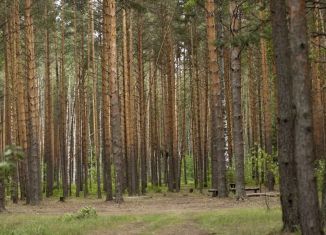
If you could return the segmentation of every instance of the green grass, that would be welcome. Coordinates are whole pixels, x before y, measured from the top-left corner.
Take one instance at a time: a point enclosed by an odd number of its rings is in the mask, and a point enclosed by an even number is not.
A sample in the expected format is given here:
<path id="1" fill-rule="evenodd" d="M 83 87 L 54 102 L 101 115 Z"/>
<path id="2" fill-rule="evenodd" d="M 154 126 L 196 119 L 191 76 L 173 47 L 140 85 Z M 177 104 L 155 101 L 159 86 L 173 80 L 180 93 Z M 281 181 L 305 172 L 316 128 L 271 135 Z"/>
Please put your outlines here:
<path id="1" fill-rule="evenodd" d="M 106 227 L 113 228 L 123 223 L 129 223 L 134 221 L 136 219 L 133 217 L 100 217 L 92 218 L 81 220 L 75 220 L 65 221 L 58 217 L 48 216 L 25 216 L 20 215 L 18 216 L 1 216 L 0 218 L 2 222 L 0 226 L 0 234 L 13 234 L 17 235 L 30 234 L 30 235 L 34 234 L 36 235 L 41 234 L 47 235 L 54 234 L 52 235 L 67 234 L 84 234 L 90 231 Z"/>
<path id="2" fill-rule="evenodd" d="M 139 234 L 157 234 L 167 226 L 175 226 L 186 223 L 195 223 L 197 227 L 211 233 L 227 235 L 229 234 L 252 235 L 276 234 L 281 228 L 281 213 L 279 209 L 273 209 L 268 211 L 265 209 L 253 208 L 255 209 L 224 209 L 214 212 L 182 213 L 183 214 L 170 213 L 150 215 L 134 215 L 112 216 L 102 215 L 84 219 L 65 220 L 63 216 L 26 215 L 8 214 L 0 215 L 0 234 L 7 235 L 12 234 L 41 235 L 56 235 L 63 234 L 67 235 L 74 234 L 90 234 L 94 231 L 119 231 L 124 228 L 133 229 L 139 224 L 141 224 Z"/>
<path id="3" fill-rule="evenodd" d="M 206 230 L 219 234 L 228 235 L 238 234 L 245 235 L 258 235 L 269 234 L 273 232 L 277 232 L 281 230 L 282 223 L 281 220 L 281 213 L 279 209 L 272 209 L 267 211 L 266 209 L 258 209 L 254 208 L 252 209 L 234 209 L 222 210 L 216 213 L 214 212 L 197 215 L 195 216 L 195 220 L 200 226 Z"/>

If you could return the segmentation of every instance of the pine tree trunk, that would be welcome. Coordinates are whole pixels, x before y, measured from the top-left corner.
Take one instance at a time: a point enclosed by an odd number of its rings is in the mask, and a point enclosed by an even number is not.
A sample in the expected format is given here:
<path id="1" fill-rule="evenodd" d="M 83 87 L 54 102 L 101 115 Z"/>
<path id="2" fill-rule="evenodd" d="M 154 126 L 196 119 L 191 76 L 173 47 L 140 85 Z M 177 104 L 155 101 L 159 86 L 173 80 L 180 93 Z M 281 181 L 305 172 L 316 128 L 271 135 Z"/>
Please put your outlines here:
<path id="1" fill-rule="evenodd" d="M 264 140 L 265 146 L 265 150 L 268 155 L 272 155 L 272 128 L 271 115 L 270 94 L 271 96 L 268 72 L 267 58 L 266 43 L 265 39 L 261 38 L 260 41 L 260 46 L 262 58 L 262 88 L 263 96 L 262 94 L 263 106 L 264 131 L 265 141 Z"/>
<path id="2" fill-rule="evenodd" d="M 195 79 L 195 90 L 196 96 L 195 94 L 196 99 L 195 104 L 196 105 L 195 112 L 197 116 L 195 125 L 197 126 L 196 129 L 197 131 L 196 136 L 198 147 L 197 153 L 198 159 L 198 174 L 199 188 L 201 192 L 204 186 L 204 174 L 203 169 L 204 171 L 202 150 L 201 123 L 201 108 L 200 99 L 201 101 L 200 88 L 201 84 L 200 83 L 198 67 L 197 44 L 197 33 L 195 30 L 195 41 L 194 56 Z"/>
<path id="3" fill-rule="evenodd" d="M 316 179 L 314 172 L 314 153 L 312 125 L 311 80 L 309 72 L 308 47 L 306 13 L 306 5 L 304 0 L 288 0 L 289 20 L 289 36 L 291 60 L 290 60 L 293 90 L 293 103 L 295 110 L 294 135 L 294 156 L 296 164 L 298 188 L 299 209 L 301 230 L 302 234 L 313 235 L 324 234 L 321 223 L 317 190 Z"/>
<path id="4" fill-rule="evenodd" d="M 124 128 L 124 143 L 125 163 L 126 185 L 128 188 L 129 195 L 131 192 L 131 171 L 130 167 L 131 163 L 130 158 L 130 143 L 131 139 L 130 126 L 130 107 L 129 86 L 130 80 L 128 68 L 128 40 L 127 11 L 125 7 L 122 9 L 122 28 L 123 38 L 122 42 L 123 58 L 123 103 L 124 111 L 123 116 L 124 124 L 123 122 Z"/>
<path id="5" fill-rule="evenodd" d="M 59 60 L 58 37 L 56 32 L 55 34 L 54 42 L 55 44 L 55 90 L 54 88 L 55 94 L 55 100 L 54 105 L 55 103 L 54 112 L 56 114 L 54 117 L 55 124 L 54 122 L 53 127 L 54 128 L 54 126 L 59 126 L 60 124 L 60 120 L 59 113 L 60 113 L 59 109 L 60 105 L 59 104 L 60 100 L 59 95 L 60 97 L 59 88 L 60 90 L 59 82 L 60 78 L 59 77 Z M 54 176 L 56 187 L 54 188 L 59 189 L 60 182 L 59 176 L 60 177 L 59 173 L 60 171 L 60 149 L 59 142 L 60 144 L 59 137 L 59 128 L 55 128 L 53 130 L 54 138 L 54 145 L 53 143 L 54 149 Z"/>
<path id="6" fill-rule="evenodd" d="M 11 38 L 10 42 L 11 52 L 11 68 L 10 91 L 10 122 L 11 138 L 10 140 L 11 144 L 16 145 L 18 144 L 17 139 L 18 139 L 17 126 L 17 93 L 16 89 L 18 80 L 19 62 L 19 54 L 18 50 L 19 40 L 19 31 L 17 19 L 16 15 L 18 6 L 17 1 L 15 1 L 12 7 L 11 12 L 10 22 L 12 31 L 10 33 Z M 11 198 L 14 203 L 18 203 L 18 172 L 17 168 L 19 163 L 16 163 L 15 166 L 16 169 L 13 170 L 11 174 Z"/>
<path id="7" fill-rule="evenodd" d="M 95 54 L 94 31 L 94 4 L 93 0 L 88 0 L 89 23 L 88 42 L 88 67 L 89 71 L 92 81 L 93 85 L 92 90 L 92 104 L 93 110 L 92 108 L 93 133 L 94 147 L 94 151 L 96 162 L 96 168 L 97 190 L 97 198 L 101 198 L 100 166 L 99 161 L 100 163 L 100 152 L 99 133 L 98 122 L 99 124 L 98 113 L 98 86 L 96 69 L 95 64 Z"/>
<path id="8" fill-rule="evenodd" d="M 53 123 L 52 114 L 52 97 L 51 92 L 52 92 L 50 68 L 50 34 L 48 26 L 45 31 L 45 89 L 45 95 L 44 93 L 45 99 L 45 122 L 44 147 L 45 151 L 44 154 L 44 158 L 46 162 L 46 196 L 49 197 L 53 195 L 53 157 L 52 152 L 53 154 L 52 137 L 53 137 L 52 130 L 52 121 Z M 45 9 L 45 20 L 48 21 L 48 7 L 46 4 Z"/>
<path id="9" fill-rule="evenodd" d="M 166 44 L 167 44 L 166 48 L 167 52 L 167 93 L 168 98 L 167 111 L 167 127 L 168 125 L 167 137 L 169 169 L 168 174 L 168 190 L 171 192 L 175 190 L 179 192 L 179 186 L 176 178 L 177 176 L 177 147 L 178 149 L 177 142 L 176 124 L 175 103 L 175 76 L 174 61 L 174 57 L 172 35 L 171 29 L 167 28 L 167 40 Z"/>
<path id="10" fill-rule="evenodd" d="M 259 172 L 258 167 L 259 169 L 258 154 L 258 142 L 259 142 L 258 138 L 257 117 L 257 79 L 255 78 L 253 62 L 253 53 L 252 48 L 249 48 L 248 54 L 249 72 L 248 70 L 249 82 L 249 109 L 251 136 L 250 134 L 251 141 L 250 139 L 251 144 L 250 149 L 251 147 L 252 159 L 252 177 L 256 182 L 256 184 L 259 184 Z"/>
<path id="11" fill-rule="evenodd" d="M 272 110 L 271 101 L 271 89 L 269 76 L 268 72 L 267 49 L 267 43 L 265 39 L 261 37 L 260 40 L 261 64 L 262 92 L 263 109 L 264 135 L 264 144 L 265 144 L 264 148 L 269 157 L 272 155 L 272 115 L 271 108 Z M 265 180 L 263 177 L 262 179 L 270 192 L 274 190 L 274 182 L 273 184 L 274 175 L 270 169 L 269 162 L 265 157 L 264 161 L 265 175 Z M 264 12 L 262 10 L 259 12 L 262 22 L 264 19 Z"/>
<path id="12" fill-rule="evenodd" d="M 76 182 L 76 197 L 80 197 L 80 192 L 82 189 L 82 178 L 81 173 L 82 175 L 81 164 L 81 118 L 80 105 L 81 107 L 80 101 L 81 103 L 80 96 L 80 90 L 79 81 L 76 90 L 76 107 L 75 111 L 76 121 L 75 127 L 76 131 L 75 144 L 76 154 L 75 158 L 76 164 L 76 174 L 75 178 Z"/>
<path id="13" fill-rule="evenodd" d="M 192 118 L 192 124 L 193 146 L 193 156 L 196 168 L 196 175 L 195 173 L 196 181 L 196 186 L 202 193 L 203 185 L 203 170 L 201 150 L 200 129 L 200 121 L 199 98 L 199 80 L 198 73 L 197 50 L 197 33 L 195 29 L 196 27 L 196 19 L 195 19 L 190 26 L 190 30 L 191 52 L 190 76 L 191 82 L 191 113 L 194 114 Z"/>
<path id="14" fill-rule="evenodd" d="M 109 33 L 109 37 L 107 38 L 107 42 L 103 42 L 108 44 L 108 54 L 110 55 L 109 60 L 108 67 L 110 82 L 110 92 L 111 98 L 110 109 L 110 114 L 106 113 L 103 115 L 110 115 L 111 125 L 112 151 L 112 153 L 115 165 L 116 177 L 115 189 L 116 197 L 116 202 L 119 203 L 123 202 L 123 180 L 122 163 L 123 159 L 122 148 L 121 116 L 119 105 L 119 97 L 117 75 L 117 64 L 116 31 L 116 17 L 115 13 L 116 9 L 116 5 L 115 0 L 105 0 L 104 7 L 107 7 L 105 17 L 107 17 L 107 29 Z"/>
<path id="15" fill-rule="evenodd" d="M 28 96 L 28 135 L 29 139 L 28 148 L 28 152 L 29 190 L 29 203 L 32 205 L 37 205 L 41 202 L 40 193 L 40 162 L 38 136 L 38 117 L 39 113 L 38 94 L 38 84 L 35 70 L 36 68 L 35 59 L 34 42 L 33 21 L 31 13 L 32 0 L 25 0 L 25 19 L 26 41 L 26 52 L 27 74 L 27 80 L 28 88 L 27 92 Z"/>
<path id="16" fill-rule="evenodd" d="M 322 101 L 322 95 L 323 79 L 321 78 L 322 72 L 322 68 L 320 60 L 322 60 L 320 47 L 322 47 L 321 37 L 315 37 L 311 39 L 312 50 L 312 55 L 315 59 L 310 63 L 312 63 L 311 67 L 312 83 L 312 99 L 313 121 L 313 135 L 314 139 L 315 155 L 316 159 L 321 159 L 324 153 L 325 149 L 324 150 L 325 134 L 323 128 L 325 120 L 324 119 L 324 109 Z M 314 4 L 314 8 L 313 21 L 314 22 L 313 29 L 314 32 L 322 32 L 319 20 L 323 19 L 320 17 L 319 10 L 320 5 L 317 0 Z"/>
<path id="17" fill-rule="evenodd" d="M 245 195 L 244 166 L 244 154 L 243 131 L 243 125 L 242 108 L 241 101 L 242 103 L 241 92 L 241 50 L 240 46 L 231 45 L 231 75 L 232 85 L 233 107 L 233 129 L 232 127 L 233 135 L 234 150 L 235 162 L 236 186 L 236 195 L 238 199 L 240 198 L 244 199 Z M 238 35 L 240 28 L 240 10 L 238 5 L 236 1 L 230 1 L 231 27 L 231 32 L 233 39 Z"/>
<path id="18" fill-rule="evenodd" d="M 323 181 L 322 200 L 322 204 L 323 222 L 325 225 L 326 219 L 326 170 L 324 170 Z M 322 94 L 322 99 L 324 114 L 323 112 L 324 126 L 323 125 L 324 132 L 324 144 L 323 148 L 325 152 L 326 148 L 326 99 L 326 89 L 323 89 Z M 323 14 L 323 12 L 321 8 L 319 8 L 318 11 L 318 20 L 319 30 L 324 34 L 326 33 L 325 26 L 325 14 Z M 326 38 L 321 38 L 320 43 L 321 47 L 318 48 L 319 52 L 320 58 L 326 58 L 326 54 L 325 50 L 322 50 L 322 47 L 326 47 Z M 325 66 L 322 66 L 322 63 L 319 69 L 320 69 L 320 74 L 325 74 L 326 70 Z M 326 83 L 325 82 L 324 80 L 320 80 L 322 81 L 322 86 L 324 87 Z M 320 7 L 320 3 L 316 3 L 316 7 Z"/>
<path id="19" fill-rule="evenodd" d="M 145 94 L 144 74 L 143 55 L 143 28 L 144 20 L 141 14 L 138 17 L 138 71 L 139 77 L 138 79 L 140 88 L 139 89 L 139 93 L 140 115 L 140 154 L 141 188 L 141 193 L 144 194 L 146 193 L 147 183 L 147 155 L 146 134 L 147 130 L 146 119 L 147 111 L 146 113 Z"/>
<path id="20" fill-rule="evenodd" d="M 149 75 L 150 73 L 149 90 L 149 109 L 148 107 L 149 113 L 149 133 L 150 149 L 150 153 L 151 181 L 152 185 L 156 187 L 159 185 L 158 180 L 158 147 L 156 127 L 157 123 L 157 112 L 156 107 L 157 109 L 156 100 L 156 94 L 157 76 L 157 72 L 156 67 L 153 60 L 150 63 L 150 70 Z"/>
<path id="21" fill-rule="evenodd" d="M 206 0 L 206 10 L 207 38 L 208 48 L 209 70 L 209 74 L 211 81 L 211 114 L 212 136 L 211 140 L 212 176 L 212 187 L 218 189 L 218 193 L 219 197 L 226 197 L 228 193 L 227 194 L 226 177 L 226 163 L 224 153 L 224 141 L 225 143 L 224 134 L 223 112 L 222 109 L 222 96 L 221 89 L 222 91 L 221 81 L 218 74 L 217 53 L 217 49 L 215 45 L 216 41 L 216 32 L 214 16 L 214 12 L 215 8 L 213 0 Z"/>
<path id="22" fill-rule="evenodd" d="M 103 172 L 103 176 L 105 185 L 106 195 L 106 200 L 109 201 L 113 200 L 112 186 L 111 169 L 111 138 L 110 115 L 110 107 L 109 84 L 108 69 L 109 57 L 108 50 L 109 46 L 108 42 L 109 42 L 109 24 L 108 20 L 109 8 L 109 1 L 104 1 L 103 4 L 104 9 L 103 10 L 103 34 L 102 57 L 102 103 L 103 109 L 102 113 L 103 125 L 103 167 L 104 165 Z"/>
<path id="23" fill-rule="evenodd" d="M 290 63 L 290 56 L 288 36 L 288 31 L 286 15 L 286 8 L 285 1 L 273 0 L 270 4 L 272 27 L 272 34 L 275 57 L 277 78 L 279 116 L 278 117 L 278 155 L 280 179 L 280 186 L 281 198 L 283 227 L 283 231 L 294 232 L 299 224 L 298 205 L 298 196 L 295 164 L 294 159 L 294 136 L 293 132 L 294 120 L 294 113 L 292 110 L 292 85 L 290 69 L 288 66 Z"/>
<path id="24" fill-rule="evenodd" d="M 183 166 L 184 180 L 184 184 L 187 185 L 187 175 L 186 156 L 186 140 L 187 142 L 186 135 L 186 89 L 186 48 L 184 48 L 182 65 L 183 67 L 183 76 L 182 80 L 183 84 L 182 89 L 182 107 L 183 105 L 182 112 L 182 126 L 181 131 L 182 129 L 181 140 L 181 158 L 182 156 L 181 162 L 183 159 Z M 181 171 L 181 166 L 180 168 L 180 173 Z"/>
<path id="25" fill-rule="evenodd" d="M 130 117 L 129 121 L 130 135 L 130 163 L 129 167 L 130 171 L 130 195 L 134 195 L 138 194 L 139 190 L 138 175 L 138 144 L 137 139 L 138 141 L 137 133 L 139 116 L 138 118 L 138 106 L 139 102 L 137 102 L 135 92 L 135 85 L 136 81 L 133 72 L 133 28 L 132 21 L 133 13 L 132 8 L 129 7 L 127 11 L 127 27 L 128 47 L 128 51 L 127 56 L 128 60 L 127 63 L 128 75 L 129 83 L 128 81 L 129 105 L 129 111 Z"/>
<path id="26" fill-rule="evenodd" d="M 60 148 L 61 172 L 63 192 L 63 197 L 68 197 L 68 159 L 67 155 L 66 136 L 66 126 L 67 104 L 66 86 L 65 63 L 65 33 L 64 12 L 64 8 L 65 3 L 66 2 L 62 1 L 62 6 L 61 13 L 62 11 L 61 24 L 61 46 L 60 65 L 61 65 L 59 85 L 60 87 L 60 124 L 59 128 L 60 136 Z"/>
<path id="27" fill-rule="evenodd" d="M 15 7 L 16 27 L 17 35 L 16 46 L 16 50 L 17 56 L 16 54 L 18 64 L 16 65 L 17 69 L 17 81 L 16 85 L 17 91 L 16 95 L 17 95 L 16 101 L 17 103 L 17 119 L 18 139 L 18 143 L 22 148 L 24 152 L 27 152 L 27 141 L 26 118 L 26 108 L 25 106 L 26 102 L 25 88 L 24 77 L 22 76 L 21 57 L 20 34 L 19 6 L 18 2 L 14 2 L 16 3 Z M 26 174 L 27 168 L 27 160 L 26 158 L 21 162 L 19 164 L 19 176 L 21 196 L 22 200 L 26 198 L 27 194 L 26 190 L 27 190 L 27 178 Z"/>
<path id="28" fill-rule="evenodd" d="M 6 177 L 1 173 L 0 176 L 0 213 L 5 211 L 6 210 L 5 205 L 6 201 L 5 182 L 4 178 Z M 4 143 L 3 126 L 3 119 L 4 115 L 3 106 L 3 100 L 1 100 L 0 115 L 0 125 L 2 133 L 1 132 L 0 139 L 0 151 L 3 152 L 4 150 Z M 2 163 L 3 159 L 3 157 L 1 154 L 0 156 L 0 160 Z M 6 66 L 6 60 L 5 62 L 5 68 Z M 6 59 L 6 54 L 5 57 Z"/>
<path id="29" fill-rule="evenodd" d="M 89 125 L 88 124 L 88 100 L 87 83 L 87 79 L 86 72 L 83 65 L 84 63 L 85 56 L 84 55 L 84 28 L 82 25 L 80 46 L 81 54 L 80 52 L 81 57 L 79 77 L 80 83 L 80 101 L 81 107 L 80 105 L 81 129 L 81 145 L 82 167 L 82 173 L 83 189 L 83 193 L 84 197 L 88 197 L 88 184 L 89 180 L 88 171 L 88 129 Z"/>

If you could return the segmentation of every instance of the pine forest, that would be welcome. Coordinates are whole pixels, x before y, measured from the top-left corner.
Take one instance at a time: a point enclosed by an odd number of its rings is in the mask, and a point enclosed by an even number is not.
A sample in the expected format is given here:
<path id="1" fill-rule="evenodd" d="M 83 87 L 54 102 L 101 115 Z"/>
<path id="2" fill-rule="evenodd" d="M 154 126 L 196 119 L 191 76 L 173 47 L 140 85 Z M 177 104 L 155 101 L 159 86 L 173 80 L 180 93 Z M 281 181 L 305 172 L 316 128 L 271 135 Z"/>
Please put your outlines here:
<path id="1" fill-rule="evenodd" d="M 0 0 L 0 234 L 245 234 L 284 234 L 323 235 L 326 227 L 326 0 Z"/>

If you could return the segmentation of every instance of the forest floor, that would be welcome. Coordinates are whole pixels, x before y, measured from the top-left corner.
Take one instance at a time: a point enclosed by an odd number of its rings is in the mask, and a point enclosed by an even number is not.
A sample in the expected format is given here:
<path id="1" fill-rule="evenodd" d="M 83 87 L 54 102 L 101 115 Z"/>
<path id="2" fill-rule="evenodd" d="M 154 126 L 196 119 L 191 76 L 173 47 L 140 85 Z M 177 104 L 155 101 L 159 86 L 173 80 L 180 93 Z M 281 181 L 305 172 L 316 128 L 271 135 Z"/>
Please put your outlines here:
<path id="1" fill-rule="evenodd" d="M 233 234 L 246 235 L 279 234 L 281 227 L 281 215 L 278 197 L 266 197 L 249 198 L 239 202 L 232 196 L 226 199 L 212 198 L 207 192 L 201 193 L 150 193 L 146 196 L 134 197 L 125 197 L 125 202 L 121 205 L 94 198 L 72 198 L 63 203 L 53 199 L 44 199 L 41 205 L 32 207 L 20 203 L 16 205 L 8 203 L 7 208 L 8 212 L 0 216 L 0 234 L 93 234 L 97 235 L 108 234 L 171 234 L 186 235 Z M 80 209 L 87 207 L 93 207 L 99 216 L 82 219 L 67 219 L 66 215 L 77 213 Z"/>

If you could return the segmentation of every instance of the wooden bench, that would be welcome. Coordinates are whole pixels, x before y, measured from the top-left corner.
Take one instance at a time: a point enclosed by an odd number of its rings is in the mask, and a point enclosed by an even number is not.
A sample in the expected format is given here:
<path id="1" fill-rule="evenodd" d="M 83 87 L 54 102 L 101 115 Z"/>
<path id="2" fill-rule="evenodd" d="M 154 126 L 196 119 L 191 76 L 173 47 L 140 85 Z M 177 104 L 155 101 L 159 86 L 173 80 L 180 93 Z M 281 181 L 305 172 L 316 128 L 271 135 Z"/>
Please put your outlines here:
<path id="1" fill-rule="evenodd" d="M 245 195 L 248 197 L 258 197 L 262 196 L 273 197 L 278 197 L 281 195 L 278 193 L 253 193 Z"/>
<path id="2" fill-rule="evenodd" d="M 259 187 L 249 187 L 245 188 L 245 191 L 254 191 L 254 193 L 256 193 L 260 190 Z M 230 192 L 231 191 L 235 193 L 236 192 L 236 188 L 230 188 Z"/>
<path id="3" fill-rule="evenodd" d="M 212 193 L 212 197 L 217 197 L 218 195 L 218 190 L 216 189 L 209 189 L 208 192 Z"/>
<path id="4" fill-rule="evenodd" d="M 256 193 L 261 189 L 258 187 L 249 187 L 244 189 L 247 191 L 254 191 L 254 193 Z"/>

